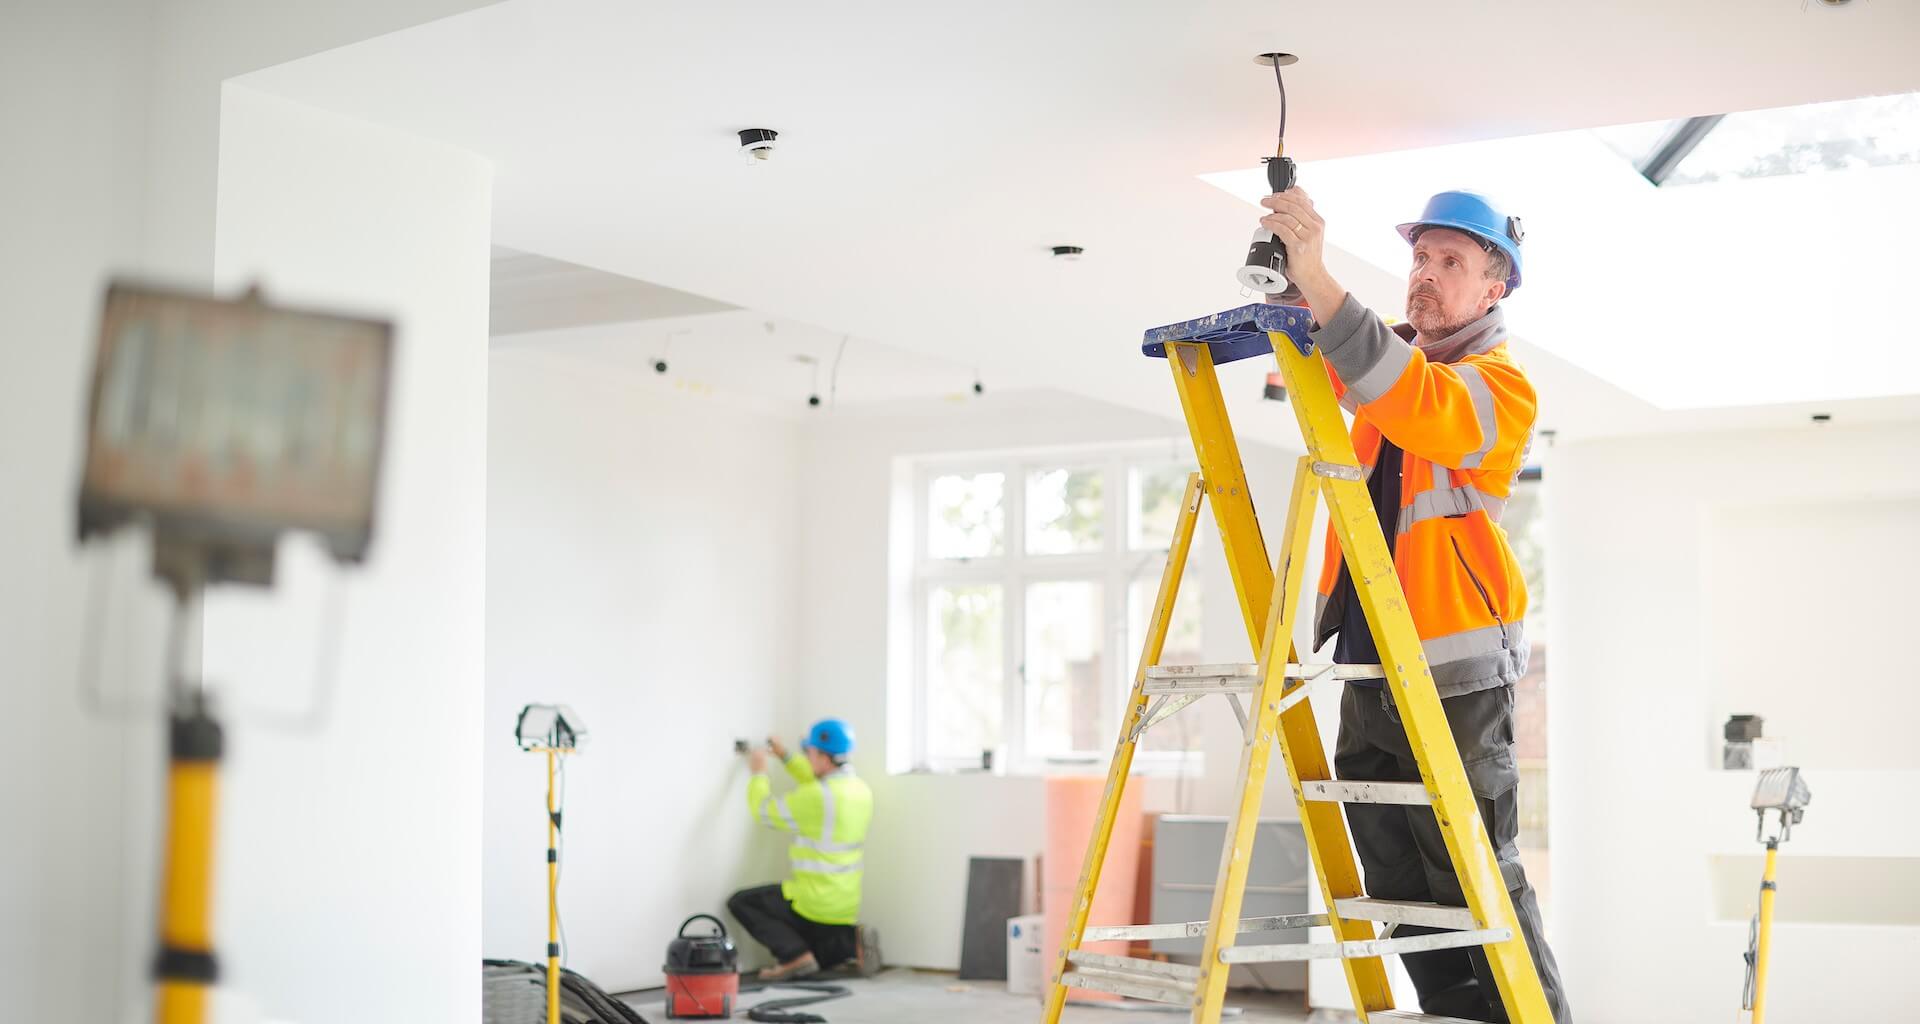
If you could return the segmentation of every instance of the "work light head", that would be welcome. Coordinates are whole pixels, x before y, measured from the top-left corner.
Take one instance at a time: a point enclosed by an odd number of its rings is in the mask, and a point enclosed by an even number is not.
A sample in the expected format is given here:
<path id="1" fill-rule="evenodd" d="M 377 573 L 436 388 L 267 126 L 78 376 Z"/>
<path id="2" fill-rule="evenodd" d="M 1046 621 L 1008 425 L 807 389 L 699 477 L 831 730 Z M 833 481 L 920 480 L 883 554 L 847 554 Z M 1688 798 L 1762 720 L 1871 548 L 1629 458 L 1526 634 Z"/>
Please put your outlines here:
<path id="1" fill-rule="evenodd" d="M 549 749 L 576 750 L 586 737 L 587 731 L 577 713 L 567 705 L 529 704 L 520 711 L 516 724 L 516 741 L 523 750 Z"/>

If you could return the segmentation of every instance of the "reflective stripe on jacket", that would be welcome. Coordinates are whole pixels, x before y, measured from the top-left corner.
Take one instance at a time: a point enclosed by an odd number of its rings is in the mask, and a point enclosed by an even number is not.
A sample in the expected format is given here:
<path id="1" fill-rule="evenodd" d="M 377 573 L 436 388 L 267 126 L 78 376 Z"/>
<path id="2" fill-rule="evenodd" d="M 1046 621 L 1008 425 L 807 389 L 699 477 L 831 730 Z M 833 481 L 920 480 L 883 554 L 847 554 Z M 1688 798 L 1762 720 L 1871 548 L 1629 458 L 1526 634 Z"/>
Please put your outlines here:
<path id="1" fill-rule="evenodd" d="M 872 796 L 869 787 L 846 766 L 816 780 L 806 755 L 795 752 L 784 764 L 797 787 L 784 797 L 773 796 L 771 782 L 764 773 L 753 776 L 748 786 L 748 808 L 757 821 L 790 834 L 789 855 L 791 877 L 782 883 L 783 893 L 802 917 L 821 924 L 857 924 L 859 919 L 863 873 L 863 847 L 872 814 Z"/>
<path id="2" fill-rule="evenodd" d="M 1503 311 L 1497 307 L 1446 340 L 1417 344 L 1410 325 L 1388 326 L 1350 295 L 1332 320 L 1311 335 L 1333 371 L 1335 391 L 1354 416 L 1352 439 L 1361 463 L 1370 475 L 1385 435 L 1404 451 L 1394 563 L 1440 694 L 1446 697 L 1513 682 L 1525 673 L 1529 647 L 1521 629 L 1528 606 L 1525 581 L 1499 520 L 1529 451 L 1538 408 L 1535 393 L 1523 370 L 1509 358 Z M 1316 650 L 1340 628 L 1342 610 L 1331 602 L 1343 560 L 1336 535 L 1328 529 L 1314 634 Z"/>

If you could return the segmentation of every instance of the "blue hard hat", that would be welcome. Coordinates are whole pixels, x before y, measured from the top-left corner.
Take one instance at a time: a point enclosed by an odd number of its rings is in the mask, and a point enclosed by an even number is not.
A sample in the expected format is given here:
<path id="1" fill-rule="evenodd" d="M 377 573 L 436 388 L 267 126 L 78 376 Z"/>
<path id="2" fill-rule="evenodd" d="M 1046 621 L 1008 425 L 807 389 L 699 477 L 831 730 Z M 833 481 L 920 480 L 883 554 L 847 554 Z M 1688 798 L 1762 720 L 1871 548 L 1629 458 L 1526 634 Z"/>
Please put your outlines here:
<path id="1" fill-rule="evenodd" d="M 814 723 L 808 730 L 802 745 L 836 758 L 843 757 L 851 753 L 855 743 L 853 731 L 847 723 L 837 718 L 827 718 Z"/>
<path id="2" fill-rule="evenodd" d="M 1523 233 L 1520 217 L 1506 215 L 1486 196 L 1472 191 L 1445 191 L 1430 197 L 1420 220 L 1398 225 L 1397 230 L 1411 244 L 1421 228 L 1444 227 L 1466 232 L 1498 247 L 1508 257 L 1510 270 L 1506 283 L 1509 295 L 1521 284 L 1521 244 Z"/>

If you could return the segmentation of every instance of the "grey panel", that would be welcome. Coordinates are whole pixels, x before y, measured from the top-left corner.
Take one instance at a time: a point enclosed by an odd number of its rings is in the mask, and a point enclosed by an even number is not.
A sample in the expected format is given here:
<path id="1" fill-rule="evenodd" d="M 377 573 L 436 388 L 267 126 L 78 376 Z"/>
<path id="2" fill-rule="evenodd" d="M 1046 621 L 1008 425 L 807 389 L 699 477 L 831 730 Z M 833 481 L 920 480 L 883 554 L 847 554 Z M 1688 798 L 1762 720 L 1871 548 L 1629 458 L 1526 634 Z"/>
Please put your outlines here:
<path id="1" fill-rule="evenodd" d="M 961 959 L 957 976 L 961 979 L 1004 980 L 1007 976 L 1008 919 L 1019 915 L 1025 863 L 1023 859 L 974 857 L 970 861 L 963 927 Z"/>
<path id="2" fill-rule="evenodd" d="M 1227 818 L 1207 816 L 1163 815 L 1156 821 L 1153 861 L 1153 882 L 1149 924 L 1205 920 L 1211 912 L 1212 894 L 1226 836 Z M 1262 821 L 1258 823 L 1241 918 L 1306 913 L 1311 878 L 1305 837 L 1298 822 Z M 1153 939 L 1152 950 L 1165 953 L 1199 954 L 1203 939 Z M 1306 930 L 1263 933 L 1261 943 L 1306 941 Z"/>

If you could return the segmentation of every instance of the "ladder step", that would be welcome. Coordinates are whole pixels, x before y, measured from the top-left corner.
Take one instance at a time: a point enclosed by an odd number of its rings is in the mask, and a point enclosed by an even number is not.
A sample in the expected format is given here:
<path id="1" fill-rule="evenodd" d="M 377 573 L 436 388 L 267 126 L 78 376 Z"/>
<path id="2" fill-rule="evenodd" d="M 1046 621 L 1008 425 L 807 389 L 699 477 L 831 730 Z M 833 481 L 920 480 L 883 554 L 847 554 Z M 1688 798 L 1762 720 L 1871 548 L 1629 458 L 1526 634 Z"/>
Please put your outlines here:
<path id="1" fill-rule="evenodd" d="M 1171 664 L 1150 666 L 1145 673 L 1148 680 L 1164 679 L 1184 679 L 1196 677 L 1243 677 L 1254 680 L 1259 674 L 1259 665 L 1255 663 L 1215 663 L 1211 664 Z"/>
<path id="2" fill-rule="evenodd" d="M 1510 940 L 1513 933 L 1506 927 L 1357 941 L 1256 946 L 1237 946 L 1221 949 L 1220 960 L 1224 963 L 1271 962 L 1317 959 L 1362 959 L 1394 954 L 1486 945 Z"/>
<path id="3" fill-rule="evenodd" d="M 1408 1022 L 1408 1024 L 1474 1024 L 1474 1022 L 1459 1018 L 1427 1014 L 1411 1011 L 1374 1011 L 1369 1014 L 1370 1021 L 1391 1023 L 1398 1022 Z"/>
<path id="4" fill-rule="evenodd" d="M 1148 975 L 1154 983 L 1183 984 L 1191 988 L 1201 974 L 1200 968 L 1196 965 L 1149 959 L 1109 955 L 1083 950 L 1073 950 L 1068 955 L 1068 962 L 1078 968 L 1107 973 Z"/>
<path id="5" fill-rule="evenodd" d="M 1344 919 L 1369 920 L 1393 924 L 1465 930 L 1472 930 L 1478 926 L 1470 910 L 1463 907 L 1446 906 L 1428 902 L 1402 901 L 1368 898 L 1335 899 L 1335 905 L 1338 916 Z"/>
<path id="6" fill-rule="evenodd" d="M 1061 977 L 1060 982 L 1065 987 L 1084 989 L 1174 1005 L 1192 1005 L 1196 995 L 1191 990 L 1145 983 L 1108 975 L 1091 973 L 1079 969 L 1067 970 Z"/>
<path id="7" fill-rule="evenodd" d="M 1167 939 L 1205 937 L 1210 922 L 1206 921 L 1120 926 L 1088 927 L 1083 934 L 1084 942 L 1127 940 Z M 1236 932 L 1281 931 L 1324 926 L 1330 923 L 1325 914 L 1302 914 L 1241 919 L 1238 923 Z"/>
<path id="8" fill-rule="evenodd" d="M 1201 971 L 1194 965 L 1093 953 L 1082 949 L 1068 952 L 1069 969 L 1062 977 L 1061 984 L 1183 1006 L 1192 1003 Z"/>
<path id="9" fill-rule="evenodd" d="M 1167 665 L 1148 667 L 1143 691 L 1150 694 L 1250 693 L 1259 681 L 1259 666 L 1255 664 L 1199 664 L 1195 665 Z"/>
<path id="10" fill-rule="evenodd" d="M 1227 664 L 1166 665 L 1148 667 L 1143 690 L 1150 694 L 1170 694 L 1251 692 L 1260 679 L 1260 666 L 1256 663 L 1231 663 Z M 1384 678 L 1380 665 L 1288 664 L 1285 668 L 1285 678 L 1310 682 L 1326 678 L 1344 680 Z"/>
<path id="11" fill-rule="evenodd" d="M 1305 800 L 1325 802 L 1396 804 L 1426 806 L 1431 803 L 1423 783 L 1344 781 L 1307 780 L 1300 783 Z"/>

